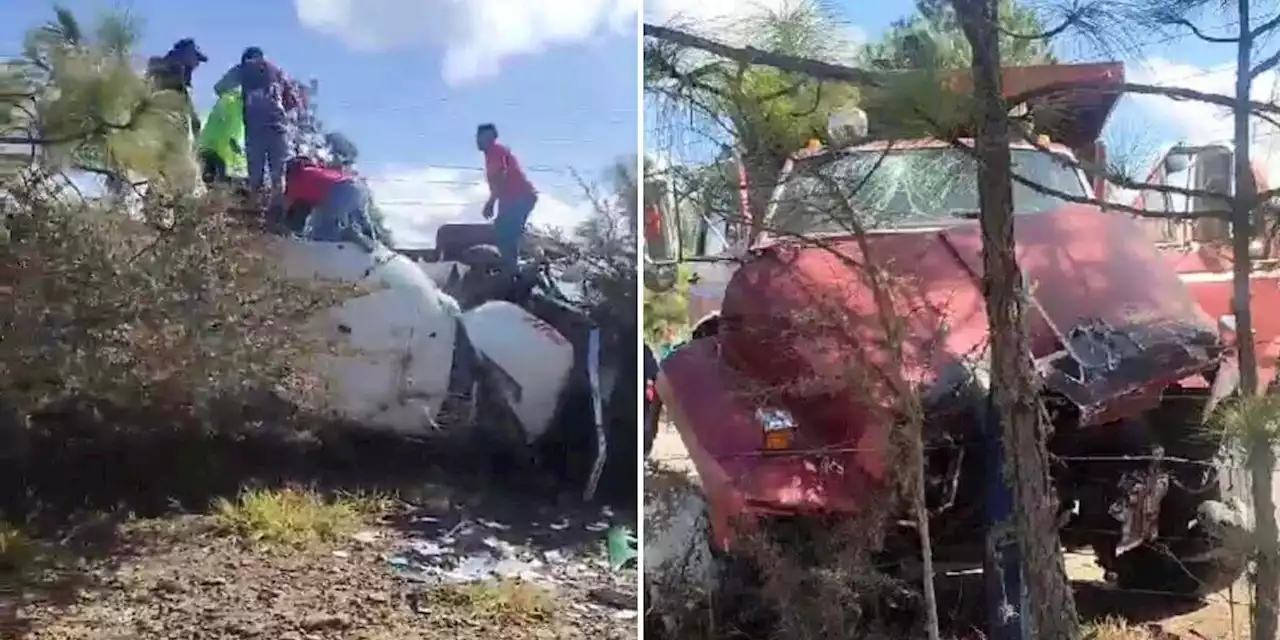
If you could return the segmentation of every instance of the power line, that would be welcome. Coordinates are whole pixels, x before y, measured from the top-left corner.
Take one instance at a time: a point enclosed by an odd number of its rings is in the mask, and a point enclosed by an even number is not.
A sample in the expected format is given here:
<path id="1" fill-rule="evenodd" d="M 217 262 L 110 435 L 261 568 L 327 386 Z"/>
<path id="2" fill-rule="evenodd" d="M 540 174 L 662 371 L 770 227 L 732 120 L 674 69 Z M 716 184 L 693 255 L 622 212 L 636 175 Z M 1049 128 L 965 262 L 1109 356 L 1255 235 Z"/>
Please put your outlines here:
<path id="1" fill-rule="evenodd" d="M 427 110 L 432 108 L 430 103 L 375 104 L 353 101 L 327 100 L 322 95 L 316 99 L 317 106 L 322 110 L 332 105 L 342 107 L 363 109 L 369 111 L 390 112 Z M 634 123 L 639 116 L 639 112 L 633 108 L 600 109 L 583 107 L 558 108 L 561 113 L 578 114 L 628 114 L 623 117 L 605 119 L 593 118 L 594 122 L 610 124 Z M 526 109 L 529 107 L 529 102 L 493 102 L 485 101 L 486 106 L 491 106 Z M 441 97 L 432 102 L 443 104 L 457 101 L 457 98 Z"/>

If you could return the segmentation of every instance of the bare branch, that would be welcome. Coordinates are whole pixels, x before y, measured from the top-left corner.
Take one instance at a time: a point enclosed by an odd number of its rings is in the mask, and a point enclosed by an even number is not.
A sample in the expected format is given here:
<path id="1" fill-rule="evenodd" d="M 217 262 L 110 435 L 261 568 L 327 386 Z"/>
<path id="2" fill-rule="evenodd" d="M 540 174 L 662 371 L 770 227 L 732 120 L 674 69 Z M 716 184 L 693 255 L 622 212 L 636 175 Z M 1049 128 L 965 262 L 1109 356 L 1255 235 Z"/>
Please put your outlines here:
<path id="1" fill-rule="evenodd" d="M 806 74 L 820 80 L 841 81 L 862 86 L 881 87 L 887 75 L 806 58 L 764 51 L 750 47 L 734 47 L 670 28 L 645 24 L 644 33 L 648 36 L 703 50 L 736 61 L 772 67 L 780 70 Z M 1101 84 L 1095 81 L 1078 81 L 1047 84 L 1010 97 L 1007 101 L 1014 104 L 1060 93 L 1084 89 L 1097 90 L 1102 89 L 1125 93 L 1162 96 L 1177 100 L 1196 101 L 1232 109 L 1237 105 L 1233 97 L 1186 88 L 1134 83 Z M 1280 116 L 1280 106 L 1251 100 L 1247 105 L 1253 113 Z"/>
<path id="2" fill-rule="evenodd" d="M 1173 87 L 1136 83 L 1122 83 L 1101 85 L 1097 82 L 1087 81 L 1085 82 L 1066 82 L 1047 84 L 1010 97 L 1007 101 L 1015 104 L 1059 93 L 1083 89 L 1097 90 L 1102 89 L 1113 90 L 1119 93 L 1128 93 L 1163 96 L 1175 100 L 1196 101 L 1232 109 L 1236 107 L 1235 98 L 1224 95 L 1200 91 L 1182 87 Z M 1256 101 L 1249 101 L 1247 105 L 1254 114 L 1268 114 L 1280 116 L 1280 106 Z"/>
<path id="3" fill-rule="evenodd" d="M 1257 27 L 1250 32 L 1250 39 L 1255 40 L 1280 26 L 1280 14 L 1277 15 Z"/>
<path id="4" fill-rule="evenodd" d="M 1189 30 L 1198 38 L 1206 42 L 1222 44 L 1236 43 L 1240 40 L 1237 37 L 1227 36 L 1214 36 L 1206 33 L 1189 20 L 1179 17 L 1168 17 L 1164 20 L 1170 24 L 1183 27 Z"/>
<path id="5" fill-rule="evenodd" d="M 841 81 L 857 85 L 874 87 L 882 84 L 881 74 L 816 60 L 766 51 L 751 47 L 735 47 L 671 28 L 645 23 L 643 32 L 645 36 L 670 42 L 683 46 L 703 50 L 722 57 L 751 65 L 761 65 L 806 74 L 819 79 Z"/>
<path id="6" fill-rule="evenodd" d="M 1077 7 L 1068 14 L 1059 25 L 1050 29 L 1038 33 L 1024 34 L 1013 32 L 998 24 L 996 26 L 996 30 L 1001 34 L 1008 37 L 1024 40 L 1047 40 L 1060 35 L 1073 26 L 1075 26 L 1087 11 L 1087 7 Z"/>
<path id="7" fill-rule="evenodd" d="M 1248 71 L 1250 80 L 1256 79 L 1260 75 L 1275 68 L 1280 62 L 1280 50 L 1279 50 L 1260 62 Z"/>

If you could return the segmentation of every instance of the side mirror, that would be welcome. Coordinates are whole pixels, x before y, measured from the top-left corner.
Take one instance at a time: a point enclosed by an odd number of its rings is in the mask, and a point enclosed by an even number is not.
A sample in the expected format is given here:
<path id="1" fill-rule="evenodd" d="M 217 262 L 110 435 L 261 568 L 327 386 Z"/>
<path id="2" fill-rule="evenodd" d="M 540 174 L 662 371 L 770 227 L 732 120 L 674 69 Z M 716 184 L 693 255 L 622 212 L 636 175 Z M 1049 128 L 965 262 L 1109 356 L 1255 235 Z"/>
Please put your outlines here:
<path id="1" fill-rule="evenodd" d="M 1166 176 L 1172 174 L 1179 173 L 1188 169 L 1191 164 L 1192 153 L 1187 151 L 1173 150 L 1165 157 L 1163 165 Z"/>

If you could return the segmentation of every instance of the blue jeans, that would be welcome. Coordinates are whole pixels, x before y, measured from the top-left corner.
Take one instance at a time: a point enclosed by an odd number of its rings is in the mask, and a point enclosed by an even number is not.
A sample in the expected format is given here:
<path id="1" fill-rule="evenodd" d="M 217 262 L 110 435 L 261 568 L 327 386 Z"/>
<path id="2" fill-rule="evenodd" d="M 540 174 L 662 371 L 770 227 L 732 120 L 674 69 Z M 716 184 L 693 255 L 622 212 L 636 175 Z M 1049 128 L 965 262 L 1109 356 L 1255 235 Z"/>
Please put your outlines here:
<path id="1" fill-rule="evenodd" d="M 246 120 L 245 139 L 245 148 L 249 185 L 254 192 L 260 191 L 269 178 L 273 200 L 283 193 L 284 169 L 288 153 L 288 137 L 283 125 L 272 123 L 257 123 Z"/>
<path id="2" fill-rule="evenodd" d="M 498 249 L 507 267 L 514 268 L 517 264 L 519 246 L 527 221 L 537 202 L 536 193 L 524 197 L 498 201 L 498 210 L 493 223 Z"/>
<path id="3" fill-rule="evenodd" d="M 306 239 L 321 242 L 341 242 L 346 240 L 345 229 L 354 228 L 356 232 L 371 239 L 376 239 L 368 215 L 368 195 L 360 185 L 350 180 L 344 180 L 333 185 L 324 201 L 313 209 L 308 218 L 302 234 Z"/>

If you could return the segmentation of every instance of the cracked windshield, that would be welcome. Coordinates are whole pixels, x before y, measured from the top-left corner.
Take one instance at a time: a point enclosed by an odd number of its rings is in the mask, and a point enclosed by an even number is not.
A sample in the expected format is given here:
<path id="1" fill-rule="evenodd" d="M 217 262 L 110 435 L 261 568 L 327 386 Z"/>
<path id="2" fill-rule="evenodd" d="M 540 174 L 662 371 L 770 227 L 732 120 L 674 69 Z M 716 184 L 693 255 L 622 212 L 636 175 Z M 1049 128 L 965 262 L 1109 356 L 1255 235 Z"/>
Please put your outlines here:
<path id="1" fill-rule="evenodd" d="M 957 220 L 976 219 L 979 210 L 976 160 L 955 149 L 916 149 L 850 151 L 812 157 L 798 161 L 778 199 L 774 226 L 786 235 L 801 235 L 850 232 L 846 211 L 851 208 L 861 224 L 869 228 L 902 228 L 949 224 Z M 1055 154 L 1030 149 L 1012 151 L 1013 172 L 1049 190 L 1072 196 L 1089 196 L 1082 175 Z M 1012 187 L 1015 214 L 1048 213 L 1067 202 L 1057 196 L 1042 193 L 1015 181 Z"/>

